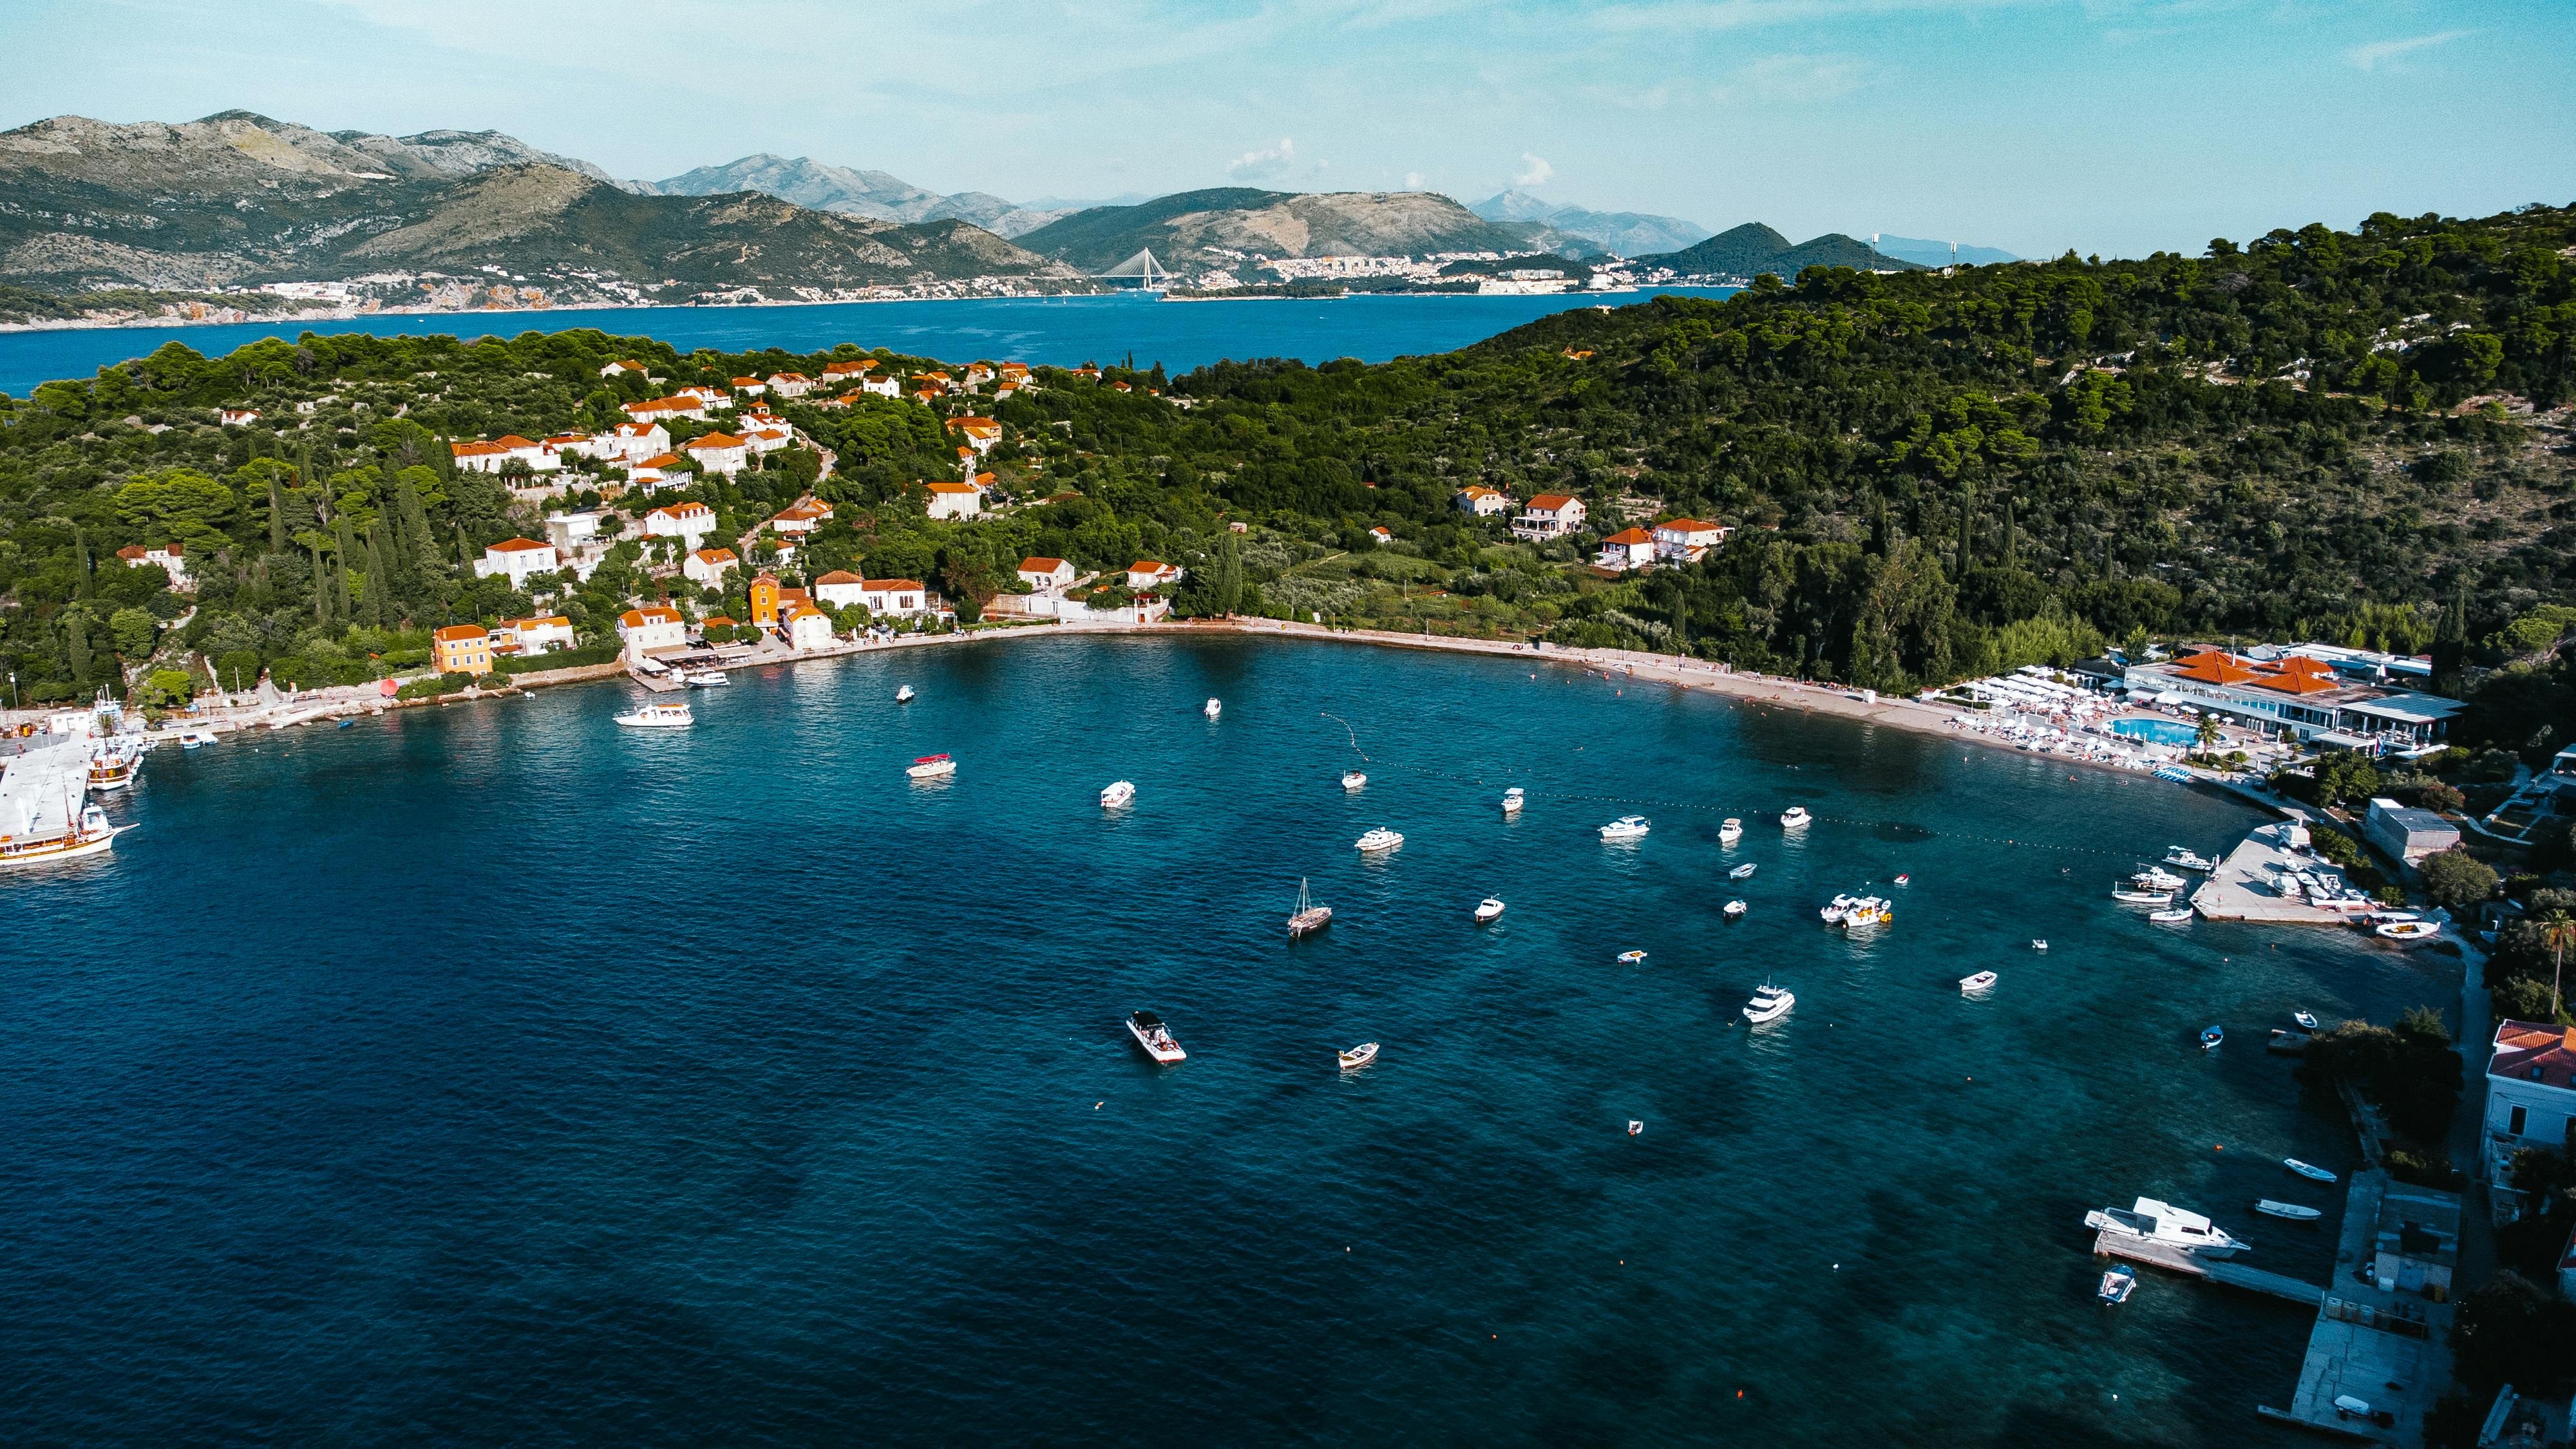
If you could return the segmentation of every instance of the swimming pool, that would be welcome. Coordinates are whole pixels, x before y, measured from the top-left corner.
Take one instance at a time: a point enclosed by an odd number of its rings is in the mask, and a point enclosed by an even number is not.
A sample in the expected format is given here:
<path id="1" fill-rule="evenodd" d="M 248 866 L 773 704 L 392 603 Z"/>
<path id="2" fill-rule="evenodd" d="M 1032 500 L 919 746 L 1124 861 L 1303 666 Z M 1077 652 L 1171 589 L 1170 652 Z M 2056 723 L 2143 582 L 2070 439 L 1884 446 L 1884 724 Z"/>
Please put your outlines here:
<path id="1" fill-rule="evenodd" d="M 2198 727 L 2192 724 L 2172 720 L 2131 718 L 2114 721 L 2111 726 L 2113 733 L 2165 745 L 2187 747 L 2193 745 L 2198 737 Z"/>

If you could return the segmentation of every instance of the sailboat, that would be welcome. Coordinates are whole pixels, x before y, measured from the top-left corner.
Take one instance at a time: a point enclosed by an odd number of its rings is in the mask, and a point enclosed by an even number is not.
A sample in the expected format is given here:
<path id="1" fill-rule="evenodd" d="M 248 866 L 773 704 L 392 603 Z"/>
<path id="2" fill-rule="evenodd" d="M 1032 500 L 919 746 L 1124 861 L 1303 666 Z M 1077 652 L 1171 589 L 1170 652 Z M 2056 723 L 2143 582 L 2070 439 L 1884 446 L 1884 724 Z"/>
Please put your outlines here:
<path id="1" fill-rule="evenodd" d="M 1296 909 L 1288 921 L 1288 933 L 1292 939 L 1321 929 L 1329 923 L 1333 912 L 1329 906 L 1320 906 L 1312 904 L 1306 879 L 1301 877 L 1300 894 Z"/>

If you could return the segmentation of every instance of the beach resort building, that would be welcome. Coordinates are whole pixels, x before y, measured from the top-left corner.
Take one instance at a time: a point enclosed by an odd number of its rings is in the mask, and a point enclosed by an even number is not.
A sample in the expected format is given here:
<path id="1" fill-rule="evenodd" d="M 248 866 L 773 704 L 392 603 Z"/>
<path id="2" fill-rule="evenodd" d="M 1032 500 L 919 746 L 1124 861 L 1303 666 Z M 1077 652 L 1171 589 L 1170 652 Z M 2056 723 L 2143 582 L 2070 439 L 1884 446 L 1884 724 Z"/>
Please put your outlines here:
<path id="1" fill-rule="evenodd" d="M 928 496 L 927 515 L 934 518 L 975 518 L 983 511 L 983 494 L 972 484 L 934 481 L 926 485 Z"/>
<path id="2" fill-rule="evenodd" d="M 2528 1147 L 2564 1154 L 2576 1149 L 2576 1028 L 2508 1019 L 2498 1024 L 2487 1069 L 2488 1089 L 2481 1158 L 2492 1196 L 2519 1208 L 2521 1194 L 2511 1192 L 2510 1173 L 2512 1154 Z"/>
<path id="3" fill-rule="evenodd" d="M 441 674 L 460 673 L 479 675 L 489 673 L 492 667 L 491 637 L 481 626 L 460 624 L 443 627 L 434 632 L 432 643 L 433 665 Z"/>
<path id="4" fill-rule="evenodd" d="M 637 658 L 651 652 L 685 647 L 686 643 L 685 621 L 678 610 L 664 605 L 644 605 L 624 612 L 619 616 L 617 631 L 628 658 Z"/>
<path id="5" fill-rule="evenodd" d="M 1652 568 L 1656 561 L 1656 543 L 1654 537 L 1643 529 L 1632 526 L 1605 538 L 1595 564 L 1600 568 L 1617 572 Z"/>
<path id="6" fill-rule="evenodd" d="M 1658 562 L 1669 564 L 1697 562 L 1711 549 L 1722 545 L 1731 531 L 1726 525 L 1690 518 L 1676 518 L 1654 525 L 1651 531 Z"/>
<path id="7" fill-rule="evenodd" d="M 1480 518 L 1507 513 L 1511 506 L 1510 496 L 1498 490 L 1480 485 L 1470 485 L 1459 490 L 1455 497 L 1455 504 L 1461 511 Z"/>
<path id="8" fill-rule="evenodd" d="M 1582 528 L 1587 510 L 1580 500 L 1565 494 L 1541 494 L 1532 498 L 1521 515 L 1511 523 L 1511 531 L 1517 536 L 1536 541 L 1557 538 L 1574 532 Z"/>
<path id="9" fill-rule="evenodd" d="M 865 603 L 865 580 L 860 574 L 835 569 L 814 579 L 811 592 L 818 602 L 830 608 L 838 609 Z"/>
<path id="10" fill-rule="evenodd" d="M 1045 594 L 1058 593 L 1072 584 L 1077 575 L 1069 561 L 1060 558 L 1033 556 L 1020 560 L 1016 576 L 1036 593 Z"/>
<path id="11" fill-rule="evenodd" d="M 688 554 L 682 563 L 681 570 L 684 577 L 703 588 L 720 587 L 725 574 L 739 566 L 739 560 L 730 548 L 698 549 Z"/>
<path id="12" fill-rule="evenodd" d="M 524 587 L 528 578 L 534 575 L 554 572 L 562 566 L 554 544 L 522 538 L 514 538 L 488 546 L 474 568 L 479 577 L 506 575 L 514 587 Z"/>
<path id="13" fill-rule="evenodd" d="M 2212 711 L 2244 723 L 2322 745 L 2375 752 L 2418 752 L 2442 745 L 2451 719 L 2465 708 L 2461 702 L 2430 694 L 2347 679 L 2325 660 L 2288 650 L 2269 660 L 2204 649 L 2173 660 L 2130 665 L 2124 679 L 2131 701 Z"/>
<path id="14" fill-rule="evenodd" d="M 679 538 L 686 549 L 697 550 L 716 524 L 715 512 L 705 504 L 692 501 L 656 508 L 646 513 L 641 521 L 644 536 Z"/>

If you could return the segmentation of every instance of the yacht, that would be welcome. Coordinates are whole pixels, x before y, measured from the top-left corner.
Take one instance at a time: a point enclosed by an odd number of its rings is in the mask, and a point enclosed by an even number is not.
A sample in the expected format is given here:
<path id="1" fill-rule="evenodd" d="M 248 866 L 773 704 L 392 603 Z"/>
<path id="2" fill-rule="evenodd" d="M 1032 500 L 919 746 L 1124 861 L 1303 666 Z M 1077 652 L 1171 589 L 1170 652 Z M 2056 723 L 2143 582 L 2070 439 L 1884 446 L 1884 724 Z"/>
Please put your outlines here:
<path id="1" fill-rule="evenodd" d="M 1748 909 L 1747 903 L 1739 898 L 1727 902 L 1723 908 L 1722 913 L 1727 920 L 1739 920 L 1744 917 Z"/>
<path id="2" fill-rule="evenodd" d="M 1203 706 L 1203 714 L 1209 719 L 1213 720 L 1219 718 L 1222 708 L 1221 701 L 1215 697 L 1210 697 Z"/>
<path id="3" fill-rule="evenodd" d="M 1731 869 L 1728 873 L 1729 880 L 1741 880 L 1750 878 L 1756 871 L 1757 867 L 1756 863 L 1748 862 Z"/>
<path id="4" fill-rule="evenodd" d="M 1838 921 L 1846 930 L 1865 929 L 1890 923 L 1892 919 L 1892 904 L 1885 899 L 1873 896 L 1865 896 L 1854 900 Z"/>
<path id="5" fill-rule="evenodd" d="M 646 703 L 629 713 L 613 716 L 618 725 L 634 728 L 681 728 L 693 725 L 693 714 L 686 704 Z"/>
<path id="6" fill-rule="evenodd" d="M 1525 802 L 1524 790 L 1521 786 L 1508 787 L 1502 798 L 1501 807 L 1505 814 L 1516 814 L 1522 810 Z"/>
<path id="7" fill-rule="evenodd" d="M 1978 972 L 1961 979 L 1959 985 L 1964 995 L 1981 992 L 1991 989 L 1998 980 L 1997 974 L 1990 970 Z"/>
<path id="8" fill-rule="evenodd" d="M 1785 989 L 1767 981 L 1758 988 L 1742 1010 L 1744 1016 L 1750 1023 L 1759 1024 L 1774 1021 L 1785 1015 L 1795 1006 L 1795 996 Z"/>
<path id="9" fill-rule="evenodd" d="M 1833 900 L 1819 910 L 1820 919 L 1829 924 L 1840 924 L 1848 912 L 1857 902 L 1857 898 L 1847 894 L 1838 894 Z"/>
<path id="10" fill-rule="evenodd" d="M 2131 1210 L 2108 1208 L 2089 1211 L 2084 1221 L 2088 1228 L 2183 1249 L 2203 1257 L 2224 1258 L 2245 1250 L 2245 1245 L 2211 1223 L 2210 1219 L 2151 1198 L 2139 1197 Z"/>
<path id="11" fill-rule="evenodd" d="M 2133 882 L 2154 889 L 2169 891 L 2179 891 L 2188 883 L 2184 878 L 2157 867 L 2149 867 L 2134 874 L 2131 878 Z"/>
<path id="12" fill-rule="evenodd" d="M 1364 853 L 1373 853 L 1390 851 L 1401 846 L 1404 841 L 1404 835 L 1382 826 L 1372 828 L 1356 840 L 1355 848 Z"/>
<path id="13" fill-rule="evenodd" d="M 910 703 L 915 697 L 915 692 L 912 686 L 906 684 L 899 687 L 895 697 L 896 703 Z"/>
<path id="14" fill-rule="evenodd" d="M 1487 897 L 1474 909 L 1473 918 L 1479 924 L 1490 923 L 1504 913 L 1506 906 L 1504 901 L 1497 897 Z"/>
<path id="15" fill-rule="evenodd" d="M 917 758 L 907 769 L 906 773 L 913 779 L 935 779 L 953 776 L 958 766 L 947 753 Z"/>
<path id="16" fill-rule="evenodd" d="M 145 743 L 138 735 L 115 735 L 100 739 L 92 750 L 88 766 L 87 785 L 89 789 L 105 791 L 125 788 L 131 784 L 139 773 Z"/>
<path id="17" fill-rule="evenodd" d="M 1793 806 L 1780 816 L 1780 823 L 1784 830 L 1793 830 L 1805 828 L 1811 823 L 1812 818 L 1804 806 Z"/>
<path id="18" fill-rule="evenodd" d="M 2135 1271 L 2126 1264 L 2118 1264 L 2101 1274 L 2096 1296 L 2104 1304 L 2114 1306 L 2124 1303 L 2134 1290 L 2137 1281 Z"/>
<path id="19" fill-rule="evenodd" d="M 1328 906 L 1317 905 L 1311 902 L 1307 881 L 1301 877 L 1300 894 L 1296 909 L 1288 920 L 1288 934 L 1293 939 L 1320 929 L 1329 924 L 1333 910 Z"/>
<path id="20" fill-rule="evenodd" d="M 1340 1068 L 1346 1071 L 1365 1066 L 1374 1061 L 1380 1049 L 1380 1044 L 1376 1042 L 1367 1042 L 1337 1053 Z"/>
<path id="21" fill-rule="evenodd" d="M 62 832 L 40 836 L 24 834 L 0 837 L 0 869 L 15 869 L 94 856 L 110 850 L 116 836 L 136 826 L 111 826 L 101 806 L 86 803 Z"/>
<path id="22" fill-rule="evenodd" d="M 1719 833 L 1720 843 L 1731 845 L 1740 839 L 1744 833 L 1741 819 L 1734 817 L 1728 817 L 1723 821 Z"/>
<path id="23" fill-rule="evenodd" d="M 2215 859 L 2197 854 L 2180 844 L 2169 847 L 2163 859 L 2164 864 L 2185 870 L 2205 873 L 2214 871 L 2218 863 Z"/>
<path id="24" fill-rule="evenodd" d="M 683 673 L 682 678 L 686 686 L 702 688 L 724 686 L 729 684 L 729 678 L 722 669 L 702 669 Z"/>
<path id="25" fill-rule="evenodd" d="M 1118 808 L 1130 804 L 1135 796 L 1135 788 L 1131 781 L 1118 780 L 1103 789 L 1100 795 L 1100 803 L 1103 808 Z"/>
<path id="26" fill-rule="evenodd" d="M 1599 836 L 1604 841 L 1624 841 L 1642 838 L 1650 832 L 1650 823 L 1645 817 L 1629 814 L 1599 828 Z"/>
<path id="27" fill-rule="evenodd" d="M 1131 1013 L 1125 1024 L 1140 1047 L 1157 1063 L 1170 1064 L 1186 1060 L 1186 1055 L 1159 1016 L 1149 1011 L 1140 1010 Z"/>
<path id="28" fill-rule="evenodd" d="M 1353 791 L 1363 788 L 1367 783 L 1368 776 L 1364 773 L 1355 770 L 1345 772 L 1341 777 L 1341 785 L 1347 791 Z"/>

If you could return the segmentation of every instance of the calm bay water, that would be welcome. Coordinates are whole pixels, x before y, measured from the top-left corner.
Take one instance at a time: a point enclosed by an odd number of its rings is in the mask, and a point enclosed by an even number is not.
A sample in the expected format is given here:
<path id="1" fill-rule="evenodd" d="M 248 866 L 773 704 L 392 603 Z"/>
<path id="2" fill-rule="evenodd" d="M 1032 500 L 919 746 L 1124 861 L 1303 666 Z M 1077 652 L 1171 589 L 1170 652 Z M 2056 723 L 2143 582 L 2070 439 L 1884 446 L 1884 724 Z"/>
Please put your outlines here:
<path id="1" fill-rule="evenodd" d="M 1319 363 L 1346 356 L 1372 362 L 1453 350 L 1569 307 L 1635 304 L 1642 294 L 1542 296 L 1360 296 L 1334 300 L 1165 303 L 1139 293 L 1080 297 L 871 303 L 745 308 L 658 307 L 526 313 L 385 316 L 336 321 L 0 333 L 0 390 L 24 397 L 43 380 L 91 377 L 98 368 L 147 354 L 171 339 L 213 357 L 263 337 L 295 338 L 303 332 L 478 336 L 595 328 L 619 336 L 651 336 L 680 348 L 824 350 L 844 342 L 951 360 L 987 357 L 1070 367 L 1090 359 L 1109 364 L 1132 353 L 1139 367 L 1161 362 L 1174 373 L 1226 358 L 1289 357 Z M 1653 292 L 1723 298 L 1734 289 L 1658 288 Z"/>
<path id="2" fill-rule="evenodd" d="M 2109 876 L 2177 841 L 2208 849 L 2254 822 L 2246 808 L 2158 782 L 1511 662 L 1264 641 L 1053 639 L 750 671 L 698 699 L 695 731 L 638 737 L 609 723 L 624 688 L 583 688 L 152 756 L 112 863 L 0 881 L 11 941 L 0 975 L 0 1441 L 29 1445 L 1101 1442 L 2271 1444 L 2251 1409 L 2289 1396 L 2308 1313 L 2156 1276 L 2121 1310 L 2094 1305 L 2081 1212 L 2145 1192 L 2201 1207 L 2254 1241 L 2261 1266 L 2324 1279 L 2333 1238 L 2245 1212 L 2260 1194 L 2340 1206 L 2276 1167 L 2286 1154 L 2347 1168 L 2349 1133 L 2259 1042 L 2293 1008 L 2378 1015 L 2456 994 L 2442 958 L 2377 950 L 2346 934 L 2154 926 L 2105 899 Z M 1826 896 L 1903 871 L 1896 923 L 1873 940 L 1845 940 L 1811 914 Z M 1118 1021 L 1158 1009 L 1192 1054 L 1169 1070 L 1142 1061 Z M 1748 1030 L 1736 1010 L 1767 973 L 1799 994 L 1785 1022 Z M 1338 915 L 1320 938 L 1280 938 L 1302 874 Z M 1631 809 L 1655 819 L 1645 842 L 1605 848 L 1593 827 Z M 901 766 L 936 750 L 962 761 L 952 782 L 912 785 Z M 1370 863 L 1349 842 L 1383 822 L 1409 842 Z M 2002 974 L 1991 1000 L 1963 1000 L 1955 980 L 1982 967 Z M 1378 1064 L 1342 1075 L 1333 1049 L 1381 1040 Z M 1791 802 L 1820 817 L 1801 842 L 1774 823 Z M 1137 804 L 1104 816 L 1096 791 L 1123 776 Z M 1489 891 L 1511 905 L 1490 929 L 1466 918 Z M 1494 808 L 1507 783 L 1532 795 L 1517 822 Z"/>

